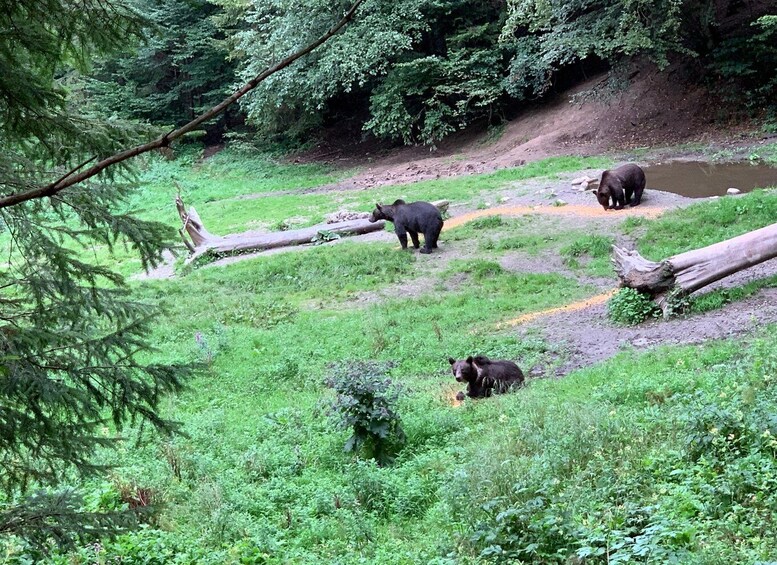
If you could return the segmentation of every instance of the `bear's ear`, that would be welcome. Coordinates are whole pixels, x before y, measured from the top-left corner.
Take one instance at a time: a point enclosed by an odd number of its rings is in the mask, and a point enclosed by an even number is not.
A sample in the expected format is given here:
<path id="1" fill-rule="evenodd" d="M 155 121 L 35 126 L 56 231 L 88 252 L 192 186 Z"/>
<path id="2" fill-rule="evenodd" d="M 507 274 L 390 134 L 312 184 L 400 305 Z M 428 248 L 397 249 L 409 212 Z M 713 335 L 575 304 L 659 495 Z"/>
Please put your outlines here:
<path id="1" fill-rule="evenodd" d="M 455 364 L 456 360 L 454 358 L 450 357 L 449 356 L 448 360 L 451 365 Z"/>
<path id="2" fill-rule="evenodd" d="M 380 203 L 376 203 L 376 207 L 379 211 L 380 209 L 381 211 L 382 207 Z"/>
<path id="3" fill-rule="evenodd" d="M 467 357 L 466 361 L 468 364 L 472 364 L 473 362 L 473 358 L 474 357 L 471 356 Z"/>

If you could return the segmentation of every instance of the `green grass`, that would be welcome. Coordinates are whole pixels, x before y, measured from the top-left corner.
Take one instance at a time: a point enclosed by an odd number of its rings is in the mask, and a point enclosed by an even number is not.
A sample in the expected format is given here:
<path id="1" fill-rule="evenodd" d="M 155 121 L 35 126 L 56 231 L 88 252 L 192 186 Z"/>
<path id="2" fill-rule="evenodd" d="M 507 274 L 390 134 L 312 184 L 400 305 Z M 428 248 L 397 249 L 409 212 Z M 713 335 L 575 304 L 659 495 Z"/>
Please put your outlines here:
<path id="1" fill-rule="evenodd" d="M 205 204 L 251 194 L 277 192 L 310 188 L 342 179 L 343 173 L 321 165 L 285 164 L 268 155 L 249 155 L 228 150 L 224 150 L 205 160 L 200 160 L 200 152 L 190 147 L 181 156 L 171 161 L 158 158 L 149 159 L 139 178 L 141 188 L 133 202 L 133 208 L 142 213 L 153 213 L 156 218 L 159 210 L 169 208 L 174 212 L 171 204 L 179 189 L 186 204 L 199 207 Z"/>
<path id="2" fill-rule="evenodd" d="M 777 194 L 761 190 L 732 198 L 723 198 L 710 202 L 704 202 L 679 210 L 670 211 L 657 220 L 648 223 L 645 233 L 638 241 L 638 250 L 644 256 L 652 260 L 660 260 L 684 252 L 716 243 L 774 223 L 777 213 Z"/>
<path id="3" fill-rule="evenodd" d="M 633 350 L 560 379 L 534 379 L 516 393 L 452 406 L 451 398 L 463 387 L 454 381 L 446 358 L 478 354 L 516 360 L 526 372 L 565 356 L 564 344 L 547 343 L 532 333 L 497 327 L 500 321 L 578 300 L 595 291 L 559 274 L 512 273 L 499 264 L 505 253 L 560 253 L 572 268 L 596 274 L 608 256 L 611 234 L 566 230 L 557 218 L 483 218 L 445 233 L 448 249 L 473 249 L 477 255 L 457 260 L 398 251 L 395 243 L 362 243 L 355 241 L 256 258 L 216 269 L 202 269 L 175 280 L 132 283 L 137 297 L 166 308 L 151 337 L 159 348 L 152 361 L 198 361 L 203 367 L 185 392 L 165 400 L 164 416 L 183 422 L 187 436 L 138 438 L 138 430 L 127 430 L 119 451 L 95 454 L 98 462 L 116 464 L 108 474 L 77 485 L 91 510 L 117 510 L 134 490 L 148 488 L 159 505 L 146 527 L 113 540 L 47 557 L 53 563 L 326 563 L 437 564 L 503 562 L 551 563 L 664 562 L 699 563 L 777 561 L 777 445 L 776 328 L 766 328 L 759 336 L 692 347 L 664 347 L 645 353 Z M 498 173 L 341 194 L 288 194 L 243 201 L 233 198 L 255 188 L 245 180 L 263 169 L 265 160 L 241 165 L 227 152 L 217 160 L 179 168 L 204 221 L 216 233 L 298 216 L 308 223 L 339 207 L 363 207 L 402 196 L 472 202 L 519 179 L 605 165 L 606 159 L 553 159 Z M 400 386 L 399 412 L 408 442 L 390 468 L 342 452 L 348 432 L 337 427 L 329 410 L 334 396 L 324 383 L 333 364 L 352 359 L 390 363 L 389 377 Z M 658 258 L 773 222 L 776 200 L 765 192 L 674 211 L 662 219 L 626 226 L 641 234 L 640 249 Z M 280 181 L 262 192 L 279 192 L 307 179 L 312 183 L 337 177 L 336 173 L 305 168 L 284 170 L 275 164 Z M 151 214 L 168 206 L 167 177 L 140 190 L 137 205 Z M 0 542 L 0 551 L 9 562 L 32 562 L 22 545 Z M 737 299 L 749 286 L 707 300 Z M 214 184 L 198 184 L 203 166 Z"/>
<path id="4" fill-rule="evenodd" d="M 758 148 L 756 153 L 766 164 L 777 167 L 777 142 L 763 145 Z"/>
<path id="5" fill-rule="evenodd" d="M 566 265 L 574 269 L 583 269 L 591 275 L 605 277 L 613 274 L 613 267 L 610 259 L 614 242 L 614 238 L 610 236 L 604 236 L 596 234 L 591 234 L 579 238 L 561 248 L 560 253 Z"/>
<path id="6" fill-rule="evenodd" d="M 706 312 L 718 309 L 730 303 L 744 299 L 755 294 L 762 289 L 767 288 L 772 288 L 777 286 L 777 276 L 772 276 L 749 282 L 739 287 L 734 287 L 714 290 L 701 294 L 691 296 L 687 310 L 688 313 L 700 314 Z"/>

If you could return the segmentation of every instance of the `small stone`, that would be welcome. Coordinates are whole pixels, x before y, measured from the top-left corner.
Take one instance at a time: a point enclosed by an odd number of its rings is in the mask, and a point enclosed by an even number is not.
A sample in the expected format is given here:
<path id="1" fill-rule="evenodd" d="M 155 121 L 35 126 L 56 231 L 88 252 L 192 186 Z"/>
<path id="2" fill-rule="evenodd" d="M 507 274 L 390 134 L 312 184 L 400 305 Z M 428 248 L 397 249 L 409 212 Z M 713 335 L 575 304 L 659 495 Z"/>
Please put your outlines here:
<path id="1" fill-rule="evenodd" d="M 500 203 L 504 203 L 510 200 L 511 198 L 508 196 L 503 196 L 498 199 L 499 204 Z"/>
<path id="2" fill-rule="evenodd" d="M 731 187 L 732 188 L 728 188 L 726 192 L 727 195 L 736 195 L 741 194 L 741 190 Z"/>
<path id="3" fill-rule="evenodd" d="M 572 185 L 586 184 L 590 181 L 589 177 L 585 176 L 584 176 L 573 179 L 571 182 Z"/>
<path id="4" fill-rule="evenodd" d="M 709 198 L 709 199 L 714 200 L 716 200 L 720 198 L 720 196 L 712 196 L 710 197 Z"/>
<path id="5" fill-rule="evenodd" d="M 553 204 L 554 206 L 559 207 L 567 205 L 567 202 L 563 200 L 559 199 L 556 199 Z"/>

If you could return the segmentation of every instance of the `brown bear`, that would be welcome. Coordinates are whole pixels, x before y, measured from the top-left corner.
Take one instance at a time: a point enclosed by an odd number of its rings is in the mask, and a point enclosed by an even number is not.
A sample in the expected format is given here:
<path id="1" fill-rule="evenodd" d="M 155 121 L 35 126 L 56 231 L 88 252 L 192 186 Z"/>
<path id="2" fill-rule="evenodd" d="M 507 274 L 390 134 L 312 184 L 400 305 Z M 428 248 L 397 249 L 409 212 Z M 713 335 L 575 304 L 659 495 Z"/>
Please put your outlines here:
<path id="1" fill-rule="evenodd" d="M 640 204 L 642 196 L 646 183 L 645 175 L 642 169 L 635 164 L 627 164 L 612 170 L 605 170 L 602 174 L 600 183 L 596 193 L 597 200 L 605 210 L 612 209 L 623 209 L 627 201 L 632 207 Z M 612 206 L 609 205 L 612 199 Z"/>
<path id="2" fill-rule="evenodd" d="M 387 220 L 394 224 L 396 234 L 403 249 L 407 249 L 407 234 L 409 234 L 413 244 L 417 250 L 420 246 L 418 234 L 423 233 L 425 239 L 424 248 L 420 249 L 421 253 L 427 254 L 437 247 L 437 241 L 443 225 L 443 221 L 440 211 L 431 203 L 419 201 L 408 204 L 400 198 L 391 205 L 385 205 L 377 204 L 369 219 L 370 223 L 380 220 Z"/>
<path id="3" fill-rule="evenodd" d="M 513 388 L 522 384 L 524 380 L 524 376 L 521 370 L 514 362 L 505 360 L 493 361 L 482 354 L 474 357 L 470 356 L 465 360 L 448 359 L 455 379 L 459 382 L 467 382 L 467 390 L 458 393 L 456 398 L 462 401 L 467 395 L 471 398 L 482 398 L 507 392 Z"/>

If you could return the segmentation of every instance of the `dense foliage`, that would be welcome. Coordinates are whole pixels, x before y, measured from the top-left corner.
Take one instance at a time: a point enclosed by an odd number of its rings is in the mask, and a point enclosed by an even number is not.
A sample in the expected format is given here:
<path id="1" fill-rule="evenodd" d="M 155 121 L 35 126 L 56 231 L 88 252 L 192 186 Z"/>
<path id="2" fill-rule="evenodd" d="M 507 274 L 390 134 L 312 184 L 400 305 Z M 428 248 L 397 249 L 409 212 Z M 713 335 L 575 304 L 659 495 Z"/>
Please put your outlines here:
<path id="1" fill-rule="evenodd" d="M 709 65 L 715 79 L 721 82 L 721 90 L 729 100 L 735 103 L 744 102 L 746 110 L 752 114 L 759 114 L 767 110 L 772 130 L 777 129 L 777 68 L 777 15 L 766 15 L 752 22 L 749 28 L 734 37 L 726 39 L 713 53 L 712 61 Z"/>
<path id="2" fill-rule="evenodd" d="M 142 38 L 129 38 L 131 49 L 103 58 L 92 74 L 93 79 L 86 82 L 89 95 L 105 110 L 118 116 L 145 121 L 166 126 L 179 126 L 218 103 L 230 93 L 234 85 L 234 66 L 227 58 L 228 53 L 222 33 L 215 23 L 221 12 L 219 8 L 206 0 L 193 0 L 182 2 L 175 0 L 132 0 L 131 7 L 144 17 Z M 232 114 L 220 115 L 214 128 L 221 132 Z"/>
<path id="3" fill-rule="evenodd" d="M 116 443 L 115 431 L 128 421 L 149 423 L 166 432 L 175 427 L 156 413 L 163 394 L 181 388 L 179 367 L 144 363 L 141 355 L 151 348 L 146 339 L 154 308 L 131 297 L 121 276 L 84 258 L 84 250 L 112 249 L 116 244 L 131 247 L 144 265 L 153 265 L 170 242 L 171 229 L 159 222 L 139 220 L 128 214 L 123 203 L 130 193 L 129 169 L 118 167 L 97 178 L 55 195 L 0 208 L 5 265 L 0 271 L 0 473 L 0 532 L 15 532 L 39 541 L 51 537 L 66 542 L 71 532 L 79 535 L 100 530 L 110 515 L 79 514 L 79 504 L 72 495 L 38 495 L 16 507 L 17 501 L 32 489 L 56 485 L 74 468 L 81 473 L 95 472 L 94 449 Z M 91 106 L 69 96 L 67 68 L 85 70 L 89 59 L 141 31 L 141 17 L 124 2 L 32 0 L 6 3 L 0 11 L 0 152 L 0 198 L 51 182 L 87 158 L 109 155 L 139 133 L 121 121 L 105 119 Z M 89 520 L 89 524 L 78 524 L 78 516 Z"/>
<path id="4" fill-rule="evenodd" d="M 298 136 L 327 124 L 353 120 L 378 137 L 410 143 L 433 143 L 481 118 L 496 119 L 511 105 L 546 95 L 558 84 L 564 87 L 586 77 L 586 70 L 610 69 L 609 89 L 628 85 L 629 63 L 644 58 L 665 69 L 672 59 L 680 62 L 695 57 L 721 57 L 731 64 L 717 64 L 721 74 L 728 77 L 734 73 L 753 82 L 750 90 L 768 94 L 769 77 L 751 72 L 756 68 L 772 68 L 769 18 L 760 20 L 761 35 L 752 38 L 747 30 L 732 44 L 726 43 L 745 23 L 721 36 L 715 26 L 730 17 L 729 5 L 708 0 L 664 0 L 660 2 L 621 0 L 577 0 L 573 2 L 525 0 L 464 2 L 460 0 L 404 0 L 390 3 L 371 1 L 362 6 L 358 20 L 332 43 L 301 64 L 278 75 L 255 92 L 242 104 L 252 125 L 262 132 Z M 239 62 L 241 77 L 249 76 L 325 29 L 348 4 L 308 0 L 299 2 L 253 0 L 242 3 L 218 0 L 219 4 L 231 7 L 232 23 L 227 35 L 231 38 L 232 56 Z M 732 52 L 758 45 L 741 59 Z M 761 4 L 752 10 L 753 21 L 766 9 Z"/>
<path id="5" fill-rule="evenodd" d="M 607 306 L 609 318 L 616 323 L 624 325 L 635 325 L 641 323 L 651 317 L 658 317 L 660 310 L 650 297 L 632 288 L 621 288 L 617 292 L 609 301 Z"/>
<path id="6" fill-rule="evenodd" d="M 651 61 L 661 69 L 697 58 L 709 71 L 706 82 L 712 88 L 755 107 L 773 104 L 774 24 L 764 2 L 752 7 L 749 19 L 738 17 L 736 5 L 708 0 L 605 0 L 568 2 L 529 0 L 403 0 L 395 2 L 365 1 L 351 25 L 310 56 L 266 81 L 241 102 L 242 116 L 235 109 L 208 127 L 211 142 L 233 127 L 240 131 L 244 115 L 250 127 L 241 133 L 258 134 L 262 140 L 306 141 L 323 127 L 344 124 L 381 138 L 409 144 L 431 144 L 477 121 L 493 123 L 523 102 L 543 97 L 584 79 L 590 72 L 609 71 L 609 79 L 598 86 L 609 91 L 627 86 L 634 62 Z M 145 17 L 142 40 L 125 40 L 122 53 L 104 58 L 87 81 L 86 93 L 97 105 L 118 116 L 168 126 L 184 120 L 319 35 L 340 18 L 351 2 L 268 0 L 196 0 L 187 2 L 131 0 L 130 5 Z"/>

